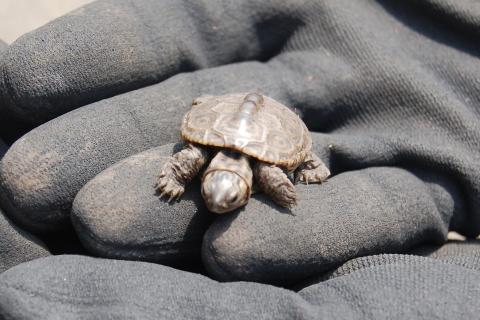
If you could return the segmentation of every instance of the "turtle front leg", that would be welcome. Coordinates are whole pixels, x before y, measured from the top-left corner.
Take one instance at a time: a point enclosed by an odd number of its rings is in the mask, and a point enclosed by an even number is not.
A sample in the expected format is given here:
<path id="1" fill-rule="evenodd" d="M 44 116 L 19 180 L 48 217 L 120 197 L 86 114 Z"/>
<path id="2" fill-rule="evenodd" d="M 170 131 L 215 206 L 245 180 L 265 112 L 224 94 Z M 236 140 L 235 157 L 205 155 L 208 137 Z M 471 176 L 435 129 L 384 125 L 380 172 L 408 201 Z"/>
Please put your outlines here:
<path id="1" fill-rule="evenodd" d="M 304 161 L 297 170 L 295 174 L 295 182 L 300 182 L 305 184 L 314 183 L 321 183 L 327 179 L 330 175 L 330 171 L 317 155 L 312 152 L 305 158 Z"/>
<path id="2" fill-rule="evenodd" d="M 202 148 L 192 144 L 188 144 L 180 151 L 172 156 L 165 164 L 159 176 L 155 187 L 160 194 L 160 198 L 167 195 L 170 201 L 175 198 L 179 198 L 184 192 L 186 184 L 196 176 L 208 160 L 208 152 Z"/>
<path id="3" fill-rule="evenodd" d="M 273 200 L 275 202 L 281 206 L 286 207 L 291 207 L 297 204 L 297 195 L 293 184 L 285 173 L 277 166 L 265 163 L 259 161 L 255 164 L 253 172 L 258 186 L 262 191 L 270 196 Z"/>

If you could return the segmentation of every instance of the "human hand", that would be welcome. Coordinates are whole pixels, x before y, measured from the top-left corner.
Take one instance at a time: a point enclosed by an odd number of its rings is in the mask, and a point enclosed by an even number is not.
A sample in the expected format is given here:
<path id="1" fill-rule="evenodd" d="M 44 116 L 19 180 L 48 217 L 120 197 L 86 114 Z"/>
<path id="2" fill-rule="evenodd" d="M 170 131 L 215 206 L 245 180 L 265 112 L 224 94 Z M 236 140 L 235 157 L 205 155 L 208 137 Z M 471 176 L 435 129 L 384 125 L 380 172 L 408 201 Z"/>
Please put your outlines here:
<path id="1" fill-rule="evenodd" d="M 224 280 L 241 279 L 286 284 L 323 272 L 351 258 L 374 253 L 405 251 L 423 242 L 444 242 L 449 228 L 474 237 L 478 232 L 477 200 L 478 196 L 478 123 L 475 107 L 479 66 L 473 54 L 478 51 L 466 37 L 451 37 L 447 31 L 444 39 L 425 25 L 446 28 L 431 14 L 427 5 L 340 1 L 330 2 L 269 2 L 241 1 L 230 3 L 213 1 L 168 3 L 144 0 L 133 3 L 125 1 L 97 1 L 21 38 L 9 48 L 1 63 L 0 94 L 5 110 L 26 121 L 38 123 L 88 103 L 92 103 L 41 125 L 15 143 L 2 161 L 0 170 L 2 191 L 1 204 L 17 222 L 35 232 L 49 232 L 69 225 L 71 204 L 81 187 L 106 168 L 79 193 L 73 209 L 73 222 L 84 245 L 97 255 L 170 263 L 199 258 L 201 243 L 204 263 L 214 277 Z M 313 134 L 315 152 L 329 165 L 333 176 L 325 185 L 297 186 L 300 200 L 292 215 L 285 215 L 263 195 L 255 195 L 243 210 L 221 217 L 211 217 L 200 200 L 198 184 L 190 186 L 180 202 L 170 206 L 155 197 L 152 183 L 173 146 L 165 144 L 178 141 L 180 121 L 193 99 L 201 95 L 258 90 L 298 110 Z M 435 6 L 446 18 L 455 19 L 450 7 Z"/>

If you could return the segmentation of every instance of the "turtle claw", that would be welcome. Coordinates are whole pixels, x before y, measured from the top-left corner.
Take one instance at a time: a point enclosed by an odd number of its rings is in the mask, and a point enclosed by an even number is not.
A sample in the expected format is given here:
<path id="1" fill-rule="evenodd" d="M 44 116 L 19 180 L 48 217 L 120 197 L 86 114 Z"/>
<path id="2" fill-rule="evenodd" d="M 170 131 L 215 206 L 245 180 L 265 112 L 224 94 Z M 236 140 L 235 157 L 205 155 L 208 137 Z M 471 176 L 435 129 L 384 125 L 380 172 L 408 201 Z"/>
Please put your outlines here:
<path id="1" fill-rule="evenodd" d="M 272 196 L 274 201 L 278 204 L 289 209 L 297 204 L 297 193 L 296 193 L 294 185 L 289 181 L 290 183 L 285 184 L 279 187 L 277 193 L 273 195 Z"/>
<path id="2" fill-rule="evenodd" d="M 179 190 L 178 190 L 171 191 L 173 192 L 169 194 L 168 204 L 169 203 L 171 203 L 173 201 L 178 201 L 181 196 L 181 195 L 183 192 Z"/>
<path id="3" fill-rule="evenodd" d="M 168 197 L 167 203 L 171 203 L 172 200 L 176 199 L 178 200 L 184 192 L 184 186 L 180 184 L 175 180 L 170 178 L 167 176 L 162 176 L 164 177 L 159 176 L 159 180 L 157 182 L 155 186 L 155 187 L 159 193 L 160 192 L 159 198 Z"/>
<path id="4" fill-rule="evenodd" d="M 304 169 L 298 172 L 295 178 L 295 182 L 299 182 L 307 185 L 311 183 L 321 183 L 326 180 L 330 173 L 326 167 L 316 167 L 318 168 L 310 169 Z"/>

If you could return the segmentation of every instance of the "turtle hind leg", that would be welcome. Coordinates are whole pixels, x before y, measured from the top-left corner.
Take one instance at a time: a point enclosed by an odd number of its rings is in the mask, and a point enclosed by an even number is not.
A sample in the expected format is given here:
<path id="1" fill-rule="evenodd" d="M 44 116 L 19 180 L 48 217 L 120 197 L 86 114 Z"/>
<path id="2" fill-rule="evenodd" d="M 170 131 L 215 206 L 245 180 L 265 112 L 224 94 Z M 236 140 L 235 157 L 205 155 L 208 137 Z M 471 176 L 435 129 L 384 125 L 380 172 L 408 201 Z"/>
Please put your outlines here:
<path id="1" fill-rule="evenodd" d="M 283 170 L 276 166 L 261 162 L 257 162 L 254 167 L 253 172 L 259 189 L 270 196 L 274 202 L 284 207 L 291 207 L 297 204 L 297 195 L 293 184 Z"/>
<path id="2" fill-rule="evenodd" d="M 327 179 L 330 175 L 330 171 L 323 162 L 317 155 L 312 152 L 306 157 L 304 161 L 299 167 L 295 173 L 295 182 L 300 182 L 305 184 L 314 183 L 321 183 Z"/>
<path id="3" fill-rule="evenodd" d="M 172 156 L 165 164 L 158 178 L 155 187 L 159 194 L 160 192 L 160 197 L 167 196 L 170 201 L 175 198 L 179 198 L 184 192 L 186 184 L 196 176 L 208 160 L 208 152 L 204 149 L 189 143 L 180 151 Z"/>

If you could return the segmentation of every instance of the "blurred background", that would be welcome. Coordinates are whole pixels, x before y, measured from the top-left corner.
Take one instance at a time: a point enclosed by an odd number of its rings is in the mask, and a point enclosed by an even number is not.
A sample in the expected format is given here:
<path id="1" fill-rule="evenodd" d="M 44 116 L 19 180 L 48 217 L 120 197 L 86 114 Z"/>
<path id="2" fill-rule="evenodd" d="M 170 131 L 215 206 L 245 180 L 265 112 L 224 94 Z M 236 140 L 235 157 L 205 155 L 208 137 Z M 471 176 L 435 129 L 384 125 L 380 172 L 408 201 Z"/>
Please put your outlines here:
<path id="1" fill-rule="evenodd" d="M 94 0 L 0 0 L 0 39 L 10 44 L 21 35 L 25 33 L 33 30 L 41 26 L 49 21 L 83 5 L 93 1 Z"/>

